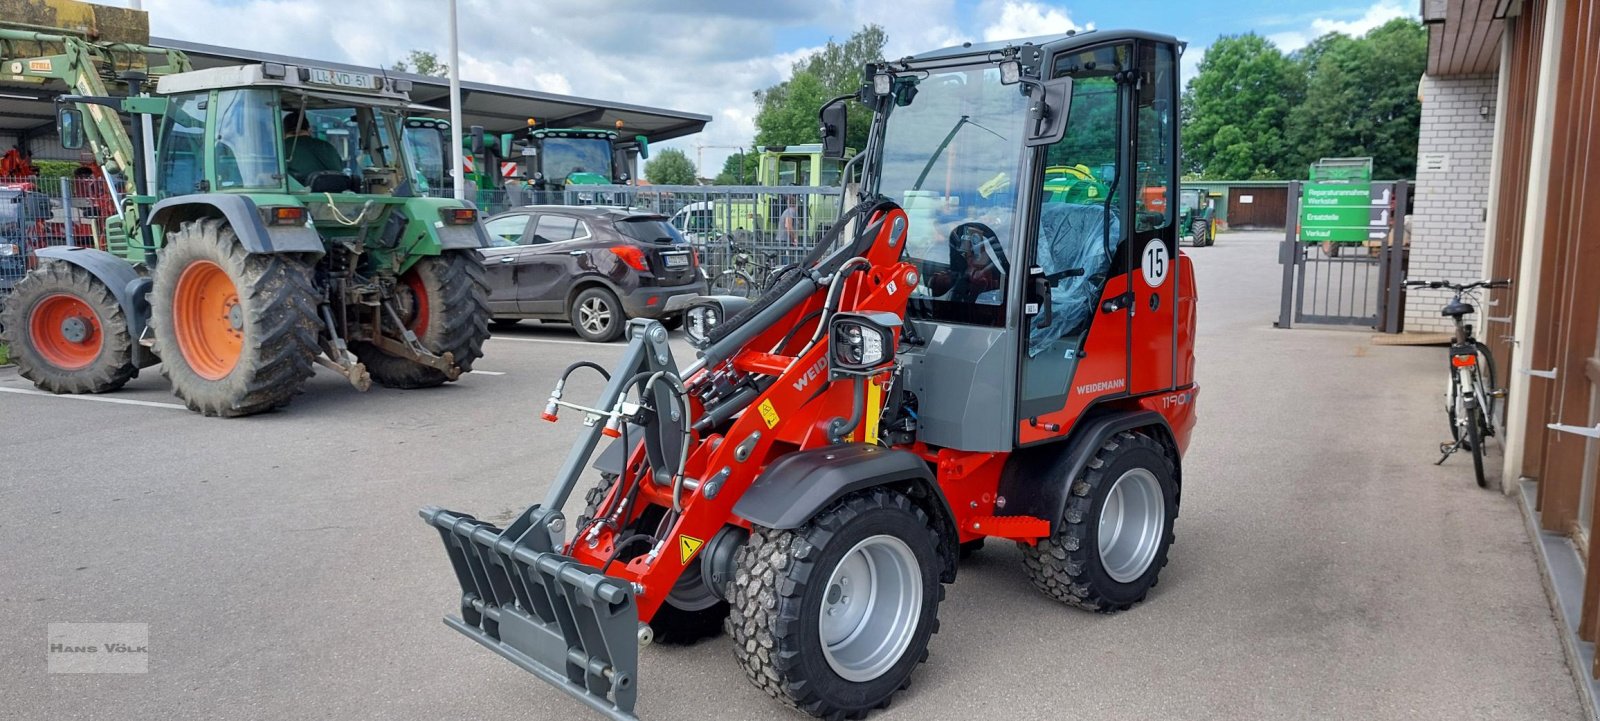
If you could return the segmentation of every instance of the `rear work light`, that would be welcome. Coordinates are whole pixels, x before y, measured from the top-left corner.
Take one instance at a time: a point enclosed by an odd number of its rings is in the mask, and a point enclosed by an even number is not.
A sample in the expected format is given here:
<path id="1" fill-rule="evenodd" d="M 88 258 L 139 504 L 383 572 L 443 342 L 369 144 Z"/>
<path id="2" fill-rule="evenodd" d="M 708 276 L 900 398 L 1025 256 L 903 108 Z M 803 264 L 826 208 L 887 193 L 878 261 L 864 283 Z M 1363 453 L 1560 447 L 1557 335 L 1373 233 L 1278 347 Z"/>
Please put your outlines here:
<path id="1" fill-rule="evenodd" d="M 261 208 L 261 212 L 267 225 L 272 226 L 287 226 L 304 224 L 306 220 L 306 213 L 305 208 L 297 206 L 269 206 Z"/>
<path id="2" fill-rule="evenodd" d="M 440 211 L 443 222 L 450 225 L 470 225 L 477 221 L 477 211 L 473 208 L 445 208 Z"/>
<path id="3" fill-rule="evenodd" d="M 621 245 L 609 247 L 609 250 L 628 266 L 640 272 L 648 272 L 648 267 L 643 250 L 632 246 Z"/>
<path id="4" fill-rule="evenodd" d="M 1467 354 L 1465 355 L 1456 355 L 1452 356 L 1452 366 L 1460 368 L 1473 367 L 1477 365 L 1477 358 L 1475 354 Z"/>

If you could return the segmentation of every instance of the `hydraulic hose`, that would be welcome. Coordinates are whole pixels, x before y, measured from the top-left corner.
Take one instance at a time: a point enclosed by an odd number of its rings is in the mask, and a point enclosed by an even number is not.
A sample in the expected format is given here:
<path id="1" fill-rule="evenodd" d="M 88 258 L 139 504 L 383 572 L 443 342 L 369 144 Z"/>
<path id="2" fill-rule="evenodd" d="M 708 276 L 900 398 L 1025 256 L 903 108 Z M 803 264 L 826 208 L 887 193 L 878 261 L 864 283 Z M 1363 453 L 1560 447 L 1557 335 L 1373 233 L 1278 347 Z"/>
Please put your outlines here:
<path id="1" fill-rule="evenodd" d="M 853 380 L 853 391 L 852 412 L 849 419 L 834 418 L 829 424 L 830 443 L 841 443 L 845 437 L 851 434 L 862 421 L 865 413 L 865 376 L 855 376 Z"/>
<path id="2" fill-rule="evenodd" d="M 680 380 L 664 371 L 641 372 L 630 378 L 624 387 L 629 388 L 635 387 L 641 377 L 645 378 L 639 389 L 641 401 L 644 395 L 657 383 L 665 380 L 668 388 L 675 396 L 682 414 L 682 418 L 678 425 L 682 432 L 682 444 L 678 456 L 677 467 L 672 477 L 672 495 L 673 511 L 682 513 L 681 492 L 684 477 L 686 460 L 692 440 L 691 425 L 688 416 L 690 407 L 687 398 L 687 392 Z M 615 412 L 620 413 L 622 401 L 619 399 Z M 657 410 L 658 421 L 662 416 L 662 409 Z"/>

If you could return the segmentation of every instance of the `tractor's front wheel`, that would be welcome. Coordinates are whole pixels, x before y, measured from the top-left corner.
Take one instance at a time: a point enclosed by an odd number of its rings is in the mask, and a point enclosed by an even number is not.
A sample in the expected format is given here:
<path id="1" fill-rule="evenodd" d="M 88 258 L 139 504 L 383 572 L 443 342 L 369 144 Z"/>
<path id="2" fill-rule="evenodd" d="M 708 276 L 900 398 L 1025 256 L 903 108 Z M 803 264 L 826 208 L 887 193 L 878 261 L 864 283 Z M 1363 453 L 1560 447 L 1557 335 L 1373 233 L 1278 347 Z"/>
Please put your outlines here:
<path id="1" fill-rule="evenodd" d="M 1212 241 L 1210 233 L 1210 226 L 1208 222 L 1202 219 L 1197 219 L 1191 222 L 1191 234 L 1193 246 L 1204 247 L 1211 245 Z"/>
<path id="2" fill-rule="evenodd" d="M 1070 483 L 1066 509 L 1055 534 L 1032 545 L 1021 544 L 1025 567 L 1035 587 L 1059 601 L 1101 614 L 1121 611 L 1144 599 L 1167 562 L 1178 506 L 1174 466 L 1164 447 L 1147 435 L 1124 431 L 1106 441 L 1077 478 L 1064 478 L 1072 459 L 1064 454 L 1046 475 L 1053 482 Z"/>
<path id="3" fill-rule="evenodd" d="M 19 281 L 2 307 L 0 326 L 6 330 L 1 339 L 8 348 L 21 376 L 34 382 L 38 388 L 58 394 L 103 393 L 121 388 L 137 371 L 132 359 L 132 342 L 123 310 L 107 286 L 83 268 L 62 262 L 48 262 Z"/>
<path id="4" fill-rule="evenodd" d="M 437 355 L 451 353 L 455 364 L 464 373 L 470 371 L 475 360 L 482 356 L 482 345 L 489 336 L 490 313 L 487 301 L 487 287 L 481 257 L 474 251 L 448 251 L 441 255 L 422 258 L 401 278 L 396 291 L 397 312 L 425 349 Z M 450 380 L 445 371 L 390 354 L 370 342 L 352 341 L 350 348 L 366 366 L 373 380 L 387 387 L 412 389 L 438 386 Z"/>
<path id="5" fill-rule="evenodd" d="M 894 693 L 908 686 L 913 669 L 926 659 L 929 639 L 937 629 L 937 609 L 944 592 L 939 580 L 938 540 L 927 516 L 903 495 L 884 489 L 874 489 L 840 499 L 797 530 L 756 529 L 736 556 L 736 572 L 730 595 L 732 610 L 727 623 L 736 658 L 752 682 L 773 697 L 811 715 L 824 718 L 859 718 L 874 709 L 887 707 Z"/>
<path id="6" fill-rule="evenodd" d="M 178 231 L 169 234 L 156 270 L 151 295 L 151 325 L 164 376 L 171 382 L 174 392 L 189 408 L 208 416 L 242 416 L 268 411 L 287 404 L 305 380 L 312 376 L 320 326 L 311 265 L 295 255 L 251 254 L 240 244 L 233 230 L 221 219 L 203 219 L 185 223 Z"/>

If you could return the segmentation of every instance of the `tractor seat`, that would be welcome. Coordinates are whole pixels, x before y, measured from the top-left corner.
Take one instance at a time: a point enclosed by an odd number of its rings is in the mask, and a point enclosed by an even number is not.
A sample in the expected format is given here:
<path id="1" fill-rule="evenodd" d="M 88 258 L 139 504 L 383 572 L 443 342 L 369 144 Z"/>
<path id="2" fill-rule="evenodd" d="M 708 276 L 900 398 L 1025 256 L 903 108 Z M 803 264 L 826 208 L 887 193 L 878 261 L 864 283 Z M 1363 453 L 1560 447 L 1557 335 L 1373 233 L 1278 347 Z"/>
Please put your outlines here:
<path id="1" fill-rule="evenodd" d="M 1452 300 L 1441 310 L 1441 315 L 1445 317 L 1459 318 L 1475 312 L 1474 306 L 1457 298 Z"/>

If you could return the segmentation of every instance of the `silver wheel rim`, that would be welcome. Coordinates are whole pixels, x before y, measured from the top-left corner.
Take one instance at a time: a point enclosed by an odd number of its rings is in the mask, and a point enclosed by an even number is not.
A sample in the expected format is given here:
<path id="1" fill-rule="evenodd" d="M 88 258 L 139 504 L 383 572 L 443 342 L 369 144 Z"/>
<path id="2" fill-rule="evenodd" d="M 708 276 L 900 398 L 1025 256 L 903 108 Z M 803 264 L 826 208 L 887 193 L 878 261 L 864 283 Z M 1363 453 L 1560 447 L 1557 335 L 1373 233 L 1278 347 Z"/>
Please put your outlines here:
<path id="1" fill-rule="evenodd" d="M 1160 483 L 1152 472 L 1142 467 L 1125 472 L 1113 485 L 1101 510 L 1098 528 L 1098 544 L 1101 563 L 1108 575 L 1120 584 L 1136 580 L 1148 570 L 1158 551 L 1165 522 L 1165 505 Z"/>
<path id="2" fill-rule="evenodd" d="M 899 661 L 910 644 L 920 619 L 923 585 L 920 565 L 910 547 L 899 538 L 888 535 L 876 535 L 863 540 L 851 549 L 834 569 L 823 592 L 819 629 L 824 655 L 830 667 L 844 680 L 864 683 L 883 675 Z"/>
<path id="3" fill-rule="evenodd" d="M 609 305 L 602 298 L 592 297 L 583 301 L 579 307 L 579 323 L 587 331 L 594 333 L 601 333 L 611 324 L 612 310 Z"/>

